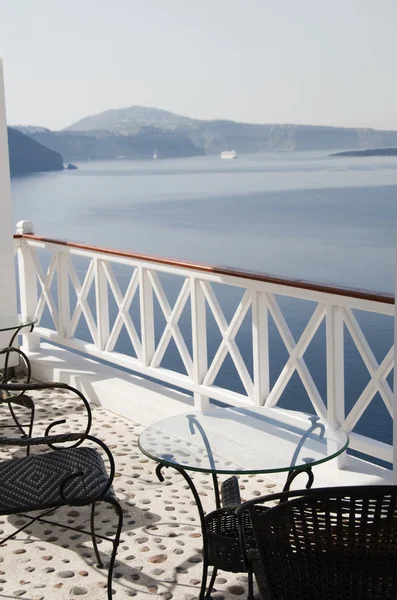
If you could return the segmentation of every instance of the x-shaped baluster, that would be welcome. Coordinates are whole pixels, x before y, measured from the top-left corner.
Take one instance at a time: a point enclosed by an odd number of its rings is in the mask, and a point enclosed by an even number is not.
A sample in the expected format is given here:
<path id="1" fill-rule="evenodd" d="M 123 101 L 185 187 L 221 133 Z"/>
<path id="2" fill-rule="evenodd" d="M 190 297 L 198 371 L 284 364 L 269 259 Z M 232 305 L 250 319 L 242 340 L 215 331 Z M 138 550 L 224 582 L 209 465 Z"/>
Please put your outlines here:
<path id="1" fill-rule="evenodd" d="M 344 422 L 344 428 L 348 431 L 353 428 L 377 392 L 379 392 L 390 414 L 393 415 L 393 393 L 386 379 L 393 367 L 393 346 L 383 360 L 380 365 L 376 359 L 371 349 L 353 312 L 350 308 L 342 308 L 343 319 L 370 375 L 370 380 Z"/>
<path id="2" fill-rule="evenodd" d="M 94 342 L 96 339 L 96 325 L 92 313 L 88 304 L 87 297 L 94 278 L 94 261 L 91 260 L 82 285 L 76 271 L 72 261 L 70 255 L 66 255 L 66 263 L 71 282 L 76 292 L 76 305 L 65 337 L 73 337 L 81 315 L 83 314 L 93 340 Z"/>
<path id="3" fill-rule="evenodd" d="M 124 296 L 122 293 L 111 266 L 108 262 L 104 262 L 103 267 L 118 308 L 118 313 L 104 351 L 112 352 L 120 334 L 123 324 L 125 325 L 128 334 L 137 356 L 140 361 L 142 358 L 142 345 L 130 315 L 129 310 L 133 299 L 138 288 L 138 269 L 134 270 Z"/>
<path id="4" fill-rule="evenodd" d="M 179 328 L 178 322 L 188 299 L 190 295 L 190 280 L 186 278 L 173 308 L 171 308 L 166 295 L 156 273 L 148 269 L 147 273 L 153 289 L 155 293 L 162 311 L 166 320 L 166 326 L 155 352 L 150 366 L 155 368 L 159 366 L 172 337 L 175 342 L 189 378 L 193 376 L 193 362 L 182 335 Z"/>
<path id="5" fill-rule="evenodd" d="M 273 294 L 266 293 L 265 297 L 271 314 L 288 352 L 290 356 L 271 391 L 265 405 L 273 408 L 276 404 L 296 369 L 312 403 L 317 413 L 321 418 L 326 419 L 327 415 L 327 410 L 316 385 L 303 358 L 303 355 L 313 338 L 326 314 L 325 305 L 318 304 L 303 332 L 297 343 L 296 343 L 282 312 Z"/>
<path id="6" fill-rule="evenodd" d="M 250 291 L 246 290 L 229 324 L 226 319 L 216 296 L 210 283 L 202 281 L 201 286 L 203 290 L 207 301 L 222 336 L 222 340 L 219 347 L 203 381 L 203 386 L 208 386 L 212 385 L 228 353 L 231 357 L 248 396 L 249 398 L 253 398 L 253 383 L 247 368 L 236 343 L 235 338 L 246 315 L 252 303 L 252 295 Z"/>
<path id="7" fill-rule="evenodd" d="M 41 293 L 34 316 L 40 321 L 46 304 L 47 304 L 48 308 L 56 329 L 58 332 L 59 322 L 58 313 L 50 290 L 56 272 L 57 262 L 57 257 L 55 252 L 53 255 L 46 273 L 44 274 L 41 264 L 34 249 L 30 245 L 30 250 L 35 266 L 38 279 L 41 289 Z"/>

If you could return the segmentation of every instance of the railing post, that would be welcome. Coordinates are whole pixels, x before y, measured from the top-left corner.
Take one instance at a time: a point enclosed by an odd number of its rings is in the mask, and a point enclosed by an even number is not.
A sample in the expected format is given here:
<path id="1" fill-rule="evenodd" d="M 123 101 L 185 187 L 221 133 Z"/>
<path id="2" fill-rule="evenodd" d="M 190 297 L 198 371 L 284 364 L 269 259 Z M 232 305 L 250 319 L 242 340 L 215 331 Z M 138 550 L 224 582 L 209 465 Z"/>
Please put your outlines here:
<path id="1" fill-rule="evenodd" d="M 252 332 L 253 354 L 253 369 L 254 391 L 254 403 L 259 406 L 264 405 L 270 391 L 269 356 L 268 316 L 268 307 L 262 292 L 256 290 L 252 292 Z"/>
<path id="2" fill-rule="evenodd" d="M 102 261 L 96 256 L 94 259 L 95 287 L 96 310 L 97 324 L 97 337 L 96 344 L 98 348 L 103 351 L 109 338 L 109 317 L 108 290 L 107 277 L 102 265 Z"/>
<path id="3" fill-rule="evenodd" d="M 207 372 L 208 368 L 207 339 L 206 316 L 206 306 L 205 295 L 198 278 L 191 276 L 190 283 L 192 330 L 193 369 L 193 373 L 196 390 L 194 393 L 194 404 L 196 409 L 202 410 L 209 407 L 209 398 L 201 394 L 197 391 L 198 386 L 202 383 Z"/>
<path id="4" fill-rule="evenodd" d="M 69 283 L 67 264 L 65 257 L 65 252 L 60 249 L 57 253 L 57 284 L 58 306 L 59 321 L 58 328 L 59 329 L 58 334 L 65 339 L 70 320 L 70 306 Z"/>
<path id="5" fill-rule="evenodd" d="M 338 307 L 329 303 L 326 307 L 326 355 L 327 377 L 327 405 L 328 421 L 342 427 L 345 420 L 345 401 L 344 390 L 345 386 L 344 377 L 344 323 Z M 342 468 L 346 467 L 347 457 L 347 453 L 345 452 L 337 457 L 337 467 Z M 329 448 L 332 452 L 335 449 Z"/>
<path id="6" fill-rule="evenodd" d="M 37 277 L 36 268 L 28 241 L 22 238 L 21 245 L 18 255 L 18 264 L 19 282 L 20 300 L 21 314 L 23 318 L 33 318 L 37 309 L 38 299 Z M 30 334 L 25 334 L 23 337 L 23 346 L 31 352 L 38 351 L 40 347 L 40 337 Z M 29 221 L 21 221 L 17 223 L 17 234 L 34 234 L 33 224 Z"/>
<path id="7" fill-rule="evenodd" d="M 154 318 L 153 295 L 153 291 L 151 283 L 146 270 L 141 266 L 139 266 L 139 286 L 140 308 L 141 332 L 142 355 L 142 359 L 144 366 L 150 366 L 152 360 L 155 352 L 155 339 Z"/>

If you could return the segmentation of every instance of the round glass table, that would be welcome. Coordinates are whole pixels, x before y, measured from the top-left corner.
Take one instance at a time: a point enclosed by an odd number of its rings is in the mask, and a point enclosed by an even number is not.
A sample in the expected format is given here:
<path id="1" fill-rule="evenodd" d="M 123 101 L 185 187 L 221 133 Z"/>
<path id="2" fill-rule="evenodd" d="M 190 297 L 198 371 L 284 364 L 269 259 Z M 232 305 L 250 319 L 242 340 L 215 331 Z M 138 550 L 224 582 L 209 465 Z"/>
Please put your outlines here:
<path id="1" fill-rule="evenodd" d="M 342 453 L 348 447 L 348 437 L 346 433 L 335 426 L 323 424 L 318 417 L 270 408 L 246 409 L 218 408 L 211 410 L 175 415 L 148 427 L 139 437 L 139 447 L 144 454 L 166 466 L 179 467 L 187 470 L 221 474 L 249 474 L 270 473 L 303 469 L 328 461 Z"/>
<path id="2" fill-rule="evenodd" d="M 230 408 L 221 408 L 175 415 L 151 425 L 143 431 L 138 442 L 140 450 L 147 456 L 157 462 L 156 473 L 160 481 L 164 480 L 162 473 L 163 467 L 171 467 L 180 473 L 187 482 L 194 497 L 200 518 L 203 540 L 203 575 L 199 599 L 209 597 L 216 575 L 216 564 L 207 593 L 205 593 L 208 567 L 208 534 L 205 515 L 199 494 L 188 472 L 210 473 L 212 477 L 217 511 L 222 509 L 217 475 L 236 475 L 286 472 L 285 492 L 289 489 L 292 482 L 300 473 L 307 473 L 306 488 L 311 487 L 314 479 L 312 468 L 336 457 L 346 450 L 349 442 L 348 435 L 334 424 L 322 422 L 319 417 L 282 409 L 259 407 L 250 409 Z"/>

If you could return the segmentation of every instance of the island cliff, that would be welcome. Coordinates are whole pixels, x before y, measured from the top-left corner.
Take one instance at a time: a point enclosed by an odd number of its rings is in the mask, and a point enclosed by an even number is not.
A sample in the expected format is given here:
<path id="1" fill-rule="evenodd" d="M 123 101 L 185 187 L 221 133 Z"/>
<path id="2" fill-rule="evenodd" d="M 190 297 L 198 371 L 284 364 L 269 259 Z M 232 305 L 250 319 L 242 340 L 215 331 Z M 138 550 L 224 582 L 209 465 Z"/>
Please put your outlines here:
<path id="1" fill-rule="evenodd" d="M 8 142 L 10 162 L 10 172 L 12 176 L 41 171 L 56 171 L 63 170 L 63 160 L 60 154 L 50 149 L 28 136 L 8 126 Z"/>
<path id="2" fill-rule="evenodd" d="M 358 150 L 354 150 L 346 151 L 335 153 L 330 154 L 330 156 L 343 157 L 357 157 L 380 156 L 397 156 L 397 148 L 373 148 L 375 149 Z"/>

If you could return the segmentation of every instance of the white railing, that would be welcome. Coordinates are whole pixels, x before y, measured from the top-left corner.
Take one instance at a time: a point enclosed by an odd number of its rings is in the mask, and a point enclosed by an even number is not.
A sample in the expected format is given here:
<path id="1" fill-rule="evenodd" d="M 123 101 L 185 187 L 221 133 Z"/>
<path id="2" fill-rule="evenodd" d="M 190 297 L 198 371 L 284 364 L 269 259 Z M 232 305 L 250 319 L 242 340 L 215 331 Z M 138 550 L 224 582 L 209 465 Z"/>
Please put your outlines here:
<path id="1" fill-rule="evenodd" d="M 356 318 L 355 310 L 394 316 L 394 300 L 392 296 L 336 288 L 198 265 L 191 265 L 28 235 L 16 235 L 15 245 L 18 256 L 21 310 L 27 316 L 35 316 L 39 321 L 35 328 L 36 340 L 42 338 L 190 391 L 198 409 L 207 406 L 209 398 L 237 406 L 276 406 L 293 374 L 297 372 L 315 411 L 320 417 L 336 423 L 349 432 L 351 448 L 385 461 L 393 462 L 392 446 L 353 432 L 356 424 L 377 393 L 381 396 L 391 417 L 393 413 L 393 395 L 387 379 L 393 367 L 393 347 L 379 364 Z M 345 407 L 344 333 L 347 328 L 370 374 L 368 383 L 349 411 Z M 319 328 L 325 320 L 326 400 L 322 397 L 305 361 L 304 354 Z M 313 302 L 314 310 L 300 338 L 295 339 L 280 307 L 281 296 Z M 274 322 L 288 352 L 288 359 L 274 385 L 270 386 L 269 335 L 269 316 Z M 232 360 L 242 384 L 243 394 L 215 385 L 216 378 L 228 354 Z M 228 320 L 214 290 L 220 284 L 225 291 L 239 288 L 241 298 L 232 318 Z M 249 318 L 252 334 L 252 365 L 248 366 L 239 349 L 236 337 L 243 323 Z M 186 373 L 160 366 L 172 339 L 175 344 Z M 220 344 L 211 361 L 208 355 L 208 342 L 213 332 L 208 330 L 208 311 L 216 322 Z M 180 290 L 175 302 L 170 303 L 163 273 L 180 280 Z M 123 327 L 128 334 L 135 356 L 114 351 Z M 120 265 L 129 272 L 129 281 L 123 293 L 116 272 Z M 179 322 L 185 308 L 189 309 L 189 334 L 183 335 Z M 165 323 L 161 335 L 156 335 L 155 303 Z M 78 337 L 77 328 L 82 319 L 89 341 Z M 46 310 L 50 313 L 52 325 L 40 323 Z M 111 318 L 110 297 L 117 313 Z M 86 264 L 83 270 L 79 263 L 84 259 Z M 295 408 L 299 410 L 299 398 Z"/>

